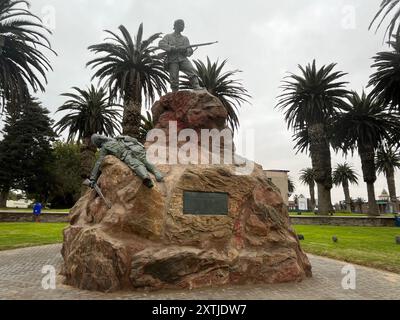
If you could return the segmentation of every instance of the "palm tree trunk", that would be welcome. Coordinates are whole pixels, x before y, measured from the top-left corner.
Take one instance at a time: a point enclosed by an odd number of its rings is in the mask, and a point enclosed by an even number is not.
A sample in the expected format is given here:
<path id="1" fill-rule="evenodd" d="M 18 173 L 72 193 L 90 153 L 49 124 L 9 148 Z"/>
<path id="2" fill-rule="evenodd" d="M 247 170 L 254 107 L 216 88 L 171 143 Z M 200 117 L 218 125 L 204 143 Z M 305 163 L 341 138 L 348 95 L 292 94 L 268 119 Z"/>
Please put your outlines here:
<path id="1" fill-rule="evenodd" d="M 318 195 L 318 214 L 321 215 L 329 215 L 333 212 L 333 208 L 332 204 L 331 195 L 330 189 L 326 189 L 324 185 L 317 183 Z"/>
<path id="2" fill-rule="evenodd" d="M 343 183 L 343 188 L 345 197 L 346 207 L 346 211 L 351 213 L 352 212 L 351 203 L 351 198 L 349 188 L 349 184 L 347 183 Z"/>
<path id="3" fill-rule="evenodd" d="M 324 215 L 329 215 L 333 210 L 331 199 L 332 179 L 331 157 L 330 146 L 325 130 L 325 126 L 322 124 L 314 124 L 309 127 L 308 131 L 310 142 L 310 153 L 311 155 L 313 168 L 315 172 L 315 181 L 317 182 L 318 194 L 318 206 L 319 214 Z"/>
<path id="4" fill-rule="evenodd" d="M 368 205 L 369 209 L 368 211 L 368 215 L 373 216 L 379 216 L 380 214 L 379 208 L 377 204 L 375 193 L 375 190 L 374 183 L 367 183 L 368 197 Z"/>
<path id="5" fill-rule="evenodd" d="M 394 211 L 396 214 L 399 210 L 397 198 L 395 182 L 395 172 L 393 167 L 387 172 L 386 173 L 387 181 L 390 197 L 390 201 L 393 206 L 394 210 Z"/>
<path id="6" fill-rule="evenodd" d="M 313 211 L 315 210 L 316 203 L 315 196 L 315 186 L 314 184 L 310 184 L 309 186 L 309 190 L 311 199 L 311 206 L 310 210 Z"/>
<path id="7" fill-rule="evenodd" d="M 141 92 L 136 92 L 135 87 L 136 86 L 132 86 L 131 92 L 127 92 L 124 99 L 124 107 L 122 128 L 123 130 L 123 134 L 139 139 L 140 137 L 141 112 L 142 107 L 141 104 Z"/>
<path id="8" fill-rule="evenodd" d="M 362 203 L 358 205 L 359 207 L 359 213 L 361 214 L 365 213 L 363 211 L 363 204 Z"/>
<path id="9" fill-rule="evenodd" d="M 361 160 L 362 164 L 362 168 L 364 180 L 367 184 L 368 196 L 368 202 L 369 206 L 368 215 L 373 216 L 379 216 L 379 208 L 377 204 L 376 199 L 375 193 L 374 184 L 377 178 L 376 176 L 375 157 L 375 151 L 373 147 L 365 145 L 359 145 L 359 153 Z"/>
<path id="10" fill-rule="evenodd" d="M 0 192 L 0 208 L 6 208 L 8 196 L 9 196 L 10 188 L 8 187 L 3 187 Z"/>

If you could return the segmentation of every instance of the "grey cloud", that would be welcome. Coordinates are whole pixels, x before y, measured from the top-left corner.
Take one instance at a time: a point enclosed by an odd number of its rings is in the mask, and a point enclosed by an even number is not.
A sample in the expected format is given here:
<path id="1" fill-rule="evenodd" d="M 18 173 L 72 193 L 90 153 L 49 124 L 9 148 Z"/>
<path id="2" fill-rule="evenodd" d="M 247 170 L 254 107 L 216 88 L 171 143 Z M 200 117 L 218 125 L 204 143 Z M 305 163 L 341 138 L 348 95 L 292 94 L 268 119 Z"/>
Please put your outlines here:
<path id="1" fill-rule="evenodd" d="M 368 25 L 379 4 L 377 0 L 299 0 L 267 1 L 262 0 L 240 1 L 224 1 L 145 0 L 32 0 L 32 10 L 40 16 L 44 6 L 54 6 L 56 14 L 56 30 L 51 38 L 54 48 L 59 52 L 59 57 L 52 57 L 54 72 L 50 74 L 47 92 L 39 95 L 45 106 L 53 112 L 63 103 L 63 98 L 58 95 L 73 86 L 85 86 L 90 84 L 91 71 L 84 67 L 90 56 L 86 48 L 104 38 L 103 29 L 115 30 L 122 23 L 135 33 L 140 22 L 144 23 L 145 34 L 149 35 L 158 32 L 170 32 L 175 18 L 184 18 L 188 24 L 186 32 L 192 42 L 221 41 L 218 45 L 205 49 L 200 49 L 196 54 L 196 58 L 204 59 L 208 55 L 213 59 L 229 59 L 229 68 L 244 70 L 240 76 L 253 97 L 252 106 L 245 106 L 241 112 L 242 127 L 239 137 L 249 130 L 255 130 L 257 151 L 255 157 L 265 168 L 290 169 L 295 179 L 302 168 L 310 166 L 310 159 L 305 155 L 296 155 L 292 148 L 291 133 L 287 131 L 282 115 L 275 108 L 280 82 L 287 71 L 297 72 L 297 64 L 305 64 L 316 58 L 319 65 L 334 62 L 338 63 L 337 68 L 350 74 L 345 78 L 350 82 L 349 87 L 358 90 L 366 86 L 370 72 L 371 58 L 377 51 L 383 50 L 382 35 L 367 31 Z M 352 188 L 354 196 L 366 197 L 365 186 L 361 183 L 359 187 Z M 387 185 L 381 176 L 376 185 L 378 194 Z M 333 191 L 335 201 L 343 199 L 341 188 Z M 360 159 L 355 157 L 348 162 L 353 163 L 361 174 Z M 342 155 L 333 155 L 333 165 L 344 161 Z M 355 28 L 346 29 L 352 22 L 351 10 L 355 13 Z M 297 183 L 299 193 L 308 194 L 307 188 Z"/>

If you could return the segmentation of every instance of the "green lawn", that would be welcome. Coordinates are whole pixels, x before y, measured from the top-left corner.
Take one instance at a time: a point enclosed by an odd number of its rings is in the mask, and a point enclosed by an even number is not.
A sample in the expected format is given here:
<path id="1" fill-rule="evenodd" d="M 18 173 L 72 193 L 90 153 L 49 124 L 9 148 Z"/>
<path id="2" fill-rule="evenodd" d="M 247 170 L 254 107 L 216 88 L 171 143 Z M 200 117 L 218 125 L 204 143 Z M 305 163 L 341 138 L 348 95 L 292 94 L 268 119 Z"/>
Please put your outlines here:
<path id="1" fill-rule="evenodd" d="M 344 261 L 376 268 L 398 273 L 400 273 L 400 246 L 395 243 L 395 237 L 400 235 L 400 228 L 384 228 L 362 227 L 346 227 L 324 226 L 295 226 L 296 232 L 305 236 L 305 240 L 301 242 L 302 247 L 306 252 L 317 255 L 324 256 Z M 339 240 L 338 244 L 332 241 L 332 236 L 337 236 Z"/>
<path id="2" fill-rule="evenodd" d="M 332 258 L 353 263 L 390 271 L 400 273 L 400 245 L 396 245 L 395 241 L 395 237 L 400 235 L 400 228 L 345 227 L 325 226 L 295 226 L 296 233 L 305 235 L 305 240 L 300 242 L 303 248 L 306 252 L 313 254 Z M 17 248 L 59 243 L 63 241 L 62 230 L 69 224 L 63 223 L 0 223 L 0 251 Z M 339 243 L 333 243 L 332 237 L 336 235 L 339 239 Z"/>
<path id="3" fill-rule="evenodd" d="M 37 246 L 49 244 L 59 243 L 63 241 L 62 230 L 68 225 L 64 223 L 4 223 L 0 223 L 0 251 L 25 247 Z"/>
<path id="4" fill-rule="evenodd" d="M 368 215 L 364 214 L 351 213 L 345 212 L 338 212 L 334 214 L 334 216 L 341 217 L 368 217 Z M 301 216 L 317 216 L 315 213 L 309 212 L 302 212 Z M 289 215 L 293 217 L 300 216 L 296 213 L 298 212 L 290 212 Z M 380 216 L 383 217 L 394 217 L 394 214 L 384 214 Z"/>

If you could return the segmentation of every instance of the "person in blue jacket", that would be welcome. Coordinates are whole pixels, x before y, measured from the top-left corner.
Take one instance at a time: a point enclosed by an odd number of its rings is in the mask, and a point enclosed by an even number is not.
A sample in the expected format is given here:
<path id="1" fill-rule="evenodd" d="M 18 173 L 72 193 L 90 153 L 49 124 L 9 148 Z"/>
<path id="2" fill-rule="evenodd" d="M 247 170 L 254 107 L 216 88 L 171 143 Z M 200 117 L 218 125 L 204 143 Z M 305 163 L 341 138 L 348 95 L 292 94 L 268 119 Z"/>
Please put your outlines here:
<path id="1" fill-rule="evenodd" d="M 35 217 L 35 221 L 38 223 L 40 223 L 40 216 L 42 213 L 42 204 L 40 202 L 36 202 L 33 207 L 33 213 Z"/>

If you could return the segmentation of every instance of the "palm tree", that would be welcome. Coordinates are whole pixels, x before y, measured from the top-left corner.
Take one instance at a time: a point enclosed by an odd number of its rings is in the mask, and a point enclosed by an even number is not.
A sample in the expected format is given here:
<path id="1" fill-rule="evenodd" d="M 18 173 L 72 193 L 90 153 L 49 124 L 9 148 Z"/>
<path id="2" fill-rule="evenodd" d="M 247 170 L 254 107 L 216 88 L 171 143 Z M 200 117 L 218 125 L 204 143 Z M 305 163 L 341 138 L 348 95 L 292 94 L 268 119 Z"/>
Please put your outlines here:
<path id="1" fill-rule="evenodd" d="M 400 156 L 399 152 L 392 147 L 387 146 L 382 146 L 378 149 L 376 157 L 376 165 L 378 173 L 382 173 L 386 176 L 390 197 L 391 203 L 393 204 L 395 212 L 399 211 L 396 191 L 395 178 L 395 170 L 400 168 Z"/>
<path id="2" fill-rule="evenodd" d="M 146 113 L 146 115 L 147 116 L 141 115 L 141 121 L 139 137 L 139 141 L 144 142 L 146 141 L 147 134 L 152 130 L 156 127 L 155 126 L 152 115 L 148 110 Z"/>
<path id="3" fill-rule="evenodd" d="M 291 74 L 282 86 L 284 93 L 279 96 L 279 101 L 277 107 L 284 111 L 286 123 L 297 133 L 307 130 L 307 138 L 309 142 L 309 149 L 318 189 L 319 210 L 321 214 L 328 215 L 333 209 L 331 201 L 332 177 L 330 144 L 328 134 L 328 127 L 334 116 L 337 112 L 345 106 L 344 97 L 349 93 L 344 87 L 346 83 L 339 80 L 345 75 L 343 72 L 333 72 L 335 64 L 324 66 L 317 71 L 315 59 L 312 64 L 308 64 L 305 69 L 300 65 L 301 75 Z"/>
<path id="4" fill-rule="evenodd" d="M 314 211 L 316 205 L 315 194 L 315 173 L 313 169 L 311 168 L 306 168 L 308 169 L 304 169 L 299 173 L 301 174 L 299 179 L 304 185 L 308 185 L 311 201 L 311 206 L 310 211 Z"/>
<path id="5" fill-rule="evenodd" d="M 169 78 L 164 70 L 163 59 L 154 53 L 158 48 L 150 45 L 161 36 L 160 32 L 151 36 L 147 40 L 143 40 L 143 25 L 141 23 L 134 41 L 126 28 L 122 25 L 119 27 L 122 37 L 110 31 L 104 31 L 112 37 L 106 39 L 104 43 L 93 45 L 89 47 L 90 51 L 103 56 L 90 60 L 87 65 L 97 70 L 92 78 L 98 78 L 106 83 L 110 90 L 110 96 L 112 100 L 123 98 L 124 111 L 122 126 L 124 134 L 139 138 L 139 131 L 141 120 L 141 115 L 143 96 L 147 105 L 154 101 L 156 94 L 159 95 L 167 91 L 166 84 Z"/>
<path id="6" fill-rule="evenodd" d="M 29 101 L 30 97 L 29 89 L 44 91 L 45 89 L 43 82 L 47 83 L 46 72 L 52 69 L 47 57 L 41 52 L 40 48 L 44 48 L 54 53 L 46 36 L 46 33 L 51 33 L 48 29 L 43 26 L 41 19 L 23 7 L 29 7 L 29 2 L 22 0 L 2 0 L 0 3 L 0 94 L 2 109 L 3 111 L 9 102 L 14 102 L 13 105 L 18 106 L 25 101 Z"/>
<path id="7" fill-rule="evenodd" d="M 383 0 L 380 5 L 380 7 L 377 13 L 373 19 L 369 27 L 370 30 L 379 17 L 382 17 L 376 29 L 377 31 L 381 26 L 382 24 L 389 14 L 389 13 L 394 11 L 394 14 L 387 27 L 385 33 L 385 38 L 388 34 L 389 38 L 392 34 L 400 35 L 400 25 L 398 25 L 399 20 L 400 16 L 400 0 Z"/>
<path id="8" fill-rule="evenodd" d="M 358 152 L 361 159 L 364 182 L 367 184 L 368 193 L 369 215 L 379 215 L 379 210 L 376 201 L 374 186 L 376 178 L 375 152 L 384 140 L 388 140 L 399 128 L 399 116 L 389 112 L 387 108 L 383 103 L 369 95 L 363 93 L 361 96 L 355 92 L 348 98 L 349 102 L 345 111 L 338 118 L 335 124 L 335 140 L 338 148 L 342 149 L 344 153 L 353 152 L 358 148 Z"/>
<path id="9" fill-rule="evenodd" d="M 251 97 L 243 86 L 240 80 L 234 78 L 237 74 L 241 72 L 240 70 L 226 71 L 223 70 L 228 60 L 224 60 L 221 64 L 218 60 L 212 64 L 208 56 L 207 59 L 207 65 L 200 60 L 194 60 L 196 74 L 198 76 L 200 85 L 208 90 L 210 94 L 214 95 L 220 99 L 228 113 L 228 121 L 230 128 L 234 131 L 238 129 L 240 125 L 239 119 L 237 113 L 243 103 L 248 103 L 248 101 Z M 187 89 L 191 88 L 190 82 L 187 76 L 184 76 L 185 80 L 182 84 L 182 87 Z"/>
<path id="10" fill-rule="evenodd" d="M 385 104 L 389 105 L 394 109 L 400 110 L 400 62 L 400 36 L 390 41 L 390 45 L 393 50 L 389 52 L 379 52 L 374 58 L 374 63 L 371 67 L 378 69 L 375 73 L 371 75 L 368 86 L 372 88 L 372 95 L 382 100 Z"/>
<path id="11" fill-rule="evenodd" d="M 379 52 L 374 58 L 375 63 L 371 66 L 377 69 L 375 73 L 371 75 L 368 87 L 372 87 L 371 95 L 381 100 L 385 104 L 389 106 L 390 110 L 400 112 L 400 96 L 398 88 L 400 87 L 400 36 L 394 36 L 392 41 L 388 42 L 393 50 L 389 52 Z M 399 132 L 393 136 L 389 144 L 396 144 L 400 148 L 400 132 Z"/>
<path id="12" fill-rule="evenodd" d="M 296 187 L 292 177 L 289 176 L 288 179 L 288 193 L 289 191 L 288 197 L 290 198 L 295 191 L 296 189 Z"/>
<path id="13" fill-rule="evenodd" d="M 363 213 L 363 207 L 365 203 L 365 200 L 362 198 L 357 198 L 354 203 L 355 203 L 355 204 L 359 209 L 359 211 L 362 215 Z"/>
<path id="14" fill-rule="evenodd" d="M 91 136 L 96 133 L 101 134 L 112 135 L 119 130 L 118 124 L 120 120 L 120 115 L 117 109 L 112 108 L 120 105 L 109 105 L 109 96 L 103 87 L 97 89 L 92 85 L 86 90 L 74 87 L 74 93 L 64 93 L 61 95 L 69 99 L 59 108 L 57 112 L 67 111 L 68 112 L 55 126 L 58 133 L 68 130 L 68 142 L 72 142 L 76 140 L 81 144 L 80 153 L 81 151 L 81 176 L 84 180 L 89 177 L 95 158 L 96 148 L 91 141 Z"/>
<path id="15" fill-rule="evenodd" d="M 351 206 L 352 202 L 350 194 L 349 185 L 350 184 L 358 184 L 358 176 L 353 167 L 352 167 L 346 162 L 343 164 L 338 164 L 336 168 L 333 173 L 333 181 L 334 185 L 339 186 L 341 185 L 343 187 L 344 195 L 345 195 L 346 209 L 347 212 L 352 212 L 352 208 Z"/>

